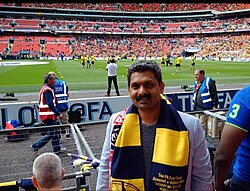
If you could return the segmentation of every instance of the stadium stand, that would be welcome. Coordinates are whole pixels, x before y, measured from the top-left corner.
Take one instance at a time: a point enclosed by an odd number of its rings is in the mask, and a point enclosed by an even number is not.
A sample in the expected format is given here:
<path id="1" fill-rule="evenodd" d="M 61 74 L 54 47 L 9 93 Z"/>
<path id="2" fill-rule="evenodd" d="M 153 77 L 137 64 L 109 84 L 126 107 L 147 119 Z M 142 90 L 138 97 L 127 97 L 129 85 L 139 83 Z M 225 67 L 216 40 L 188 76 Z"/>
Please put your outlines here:
<path id="1" fill-rule="evenodd" d="M 174 56 L 184 51 L 192 48 L 200 51 L 196 54 L 199 58 L 206 54 L 210 57 L 219 56 L 214 52 L 221 51 L 224 56 L 231 56 L 229 51 L 235 51 L 239 57 L 245 58 L 249 57 L 248 45 L 249 39 L 249 4 L 209 3 L 204 3 L 162 4 L 156 3 L 152 4 L 120 3 L 65 3 L 10 3 L 6 4 L 2 3 L 0 10 L 0 23 L 2 33 L 0 43 L 0 52 L 9 55 L 18 55 L 22 51 L 32 52 L 30 54 L 39 56 L 29 56 L 28 58 L 47 56 L 57 57 L 60 52 L 65 54 L 66 57 L 78 56 L 84 52 L 87 54 L 93 54 L 97 57 L 104 57 L 108 54 L 121 54 L 118 47 L 122 48 L 122 54 L 129 56 L 133 54 L 142 57 L 154 56 L 158 57 L 163 54 L 170 53 Z M 219 9 L 233 10 L 234 9 L 244 11 L 215 12 Z M 6 17 L 6 11 L 13 13 L 11 17 Z M 150 11 L 150 18 L 147 14 L 139 11 Z M 203 10 L 196 12 L 188 12 L 191 10 Z M 13 43 L 9 43 L 9 39 L 13 39 Z M 168 12 L 159 12 L 163 9 Z M 35 14 L 39 10 L 41 14 Z M 103 8 L 108 9 L 107 13 Z M 40 39 L 44 39 L 43 44 Z M 125 13 L 123 9 L 127 9 Z"/>
<path id="2" fill-rule="evenodd" d="M 151 4 L 145 3 L 0 3 L 0 54 L 3 59 L 37 59 L 48 57 L 58 59 L 59 54 L 62 53 L 68 58 L 77 57 L 81 55 L 93 55 L 97 58 L 105 58 L 111 55 L 129 57 L 133 55 L 144 58 L 151 57 L 159 57 L 169 54 L 174 57 L 181 53 L 185 56 L 196 55 L 197 59 L 201 59 L 205 57 L 208 59 L 216 59 L 219 55 L 226 58 L 250 61 L 250 9 L 250 4 L 236 3 L 155 3 Z M 30 162 L 33 156 L 27 156 L 18 175 L 2 174 L 0 178 L 7 180 L 19 179 L 23 172 L 27 171 L 31 177 Z M 29 152 L 24 149 L 32 140 L 28 140 L 22 144 L 25 155 Z M 3 156 L 7 155 L 6 162 L 12 155 L 5 150 Z M 69 158 L 64 156 L 64 165 L 69 163 Z M 70 142 L 70 149 L 75 150 L 74 142 Z M 30 137 L 36 139 L 37 134 L 31 132 Z M 68 172 L 75 172 L 68 164 L 67 166 Z M 0 168 L 2 172 L 6 170 L 7 165 Z M 96 152 L 100 158 L 101 147 Z M 7 149 L 13 149 L 14 146 L 9 144 Z M 2 140 L 1 145 L 5 147 L 6 143 Z M 20 155 L 17 161 L 23 161 Z M 19 164 L 14 164 L 14 168 Z M 105 132 L 104 127 L 101 131 Z M 104 142 L 101 140 L 100 145 Z M 65 185 L 69 185 L 66 181 Z"/>
<path id="3" fill-rule="evenodd" d="M 113 11 L 117 11 L 140 12 L 162 12 L 166 11 L 171 12 L 185 11 L 200 10 L 210 10 L 210 9 L 218 11 L 230 11 L 248 9 L 250 8 L 250 5 L 246 3 L 149 3 L 94 3 L 23 3 L 19 4 L 13 3 L 14 4 L 8 3 L 2 3 L 2 5 L 9 6 L 21 6 L 26 7 L 49 8 L 54 8 L 71 9 L 92 10 Z"/>

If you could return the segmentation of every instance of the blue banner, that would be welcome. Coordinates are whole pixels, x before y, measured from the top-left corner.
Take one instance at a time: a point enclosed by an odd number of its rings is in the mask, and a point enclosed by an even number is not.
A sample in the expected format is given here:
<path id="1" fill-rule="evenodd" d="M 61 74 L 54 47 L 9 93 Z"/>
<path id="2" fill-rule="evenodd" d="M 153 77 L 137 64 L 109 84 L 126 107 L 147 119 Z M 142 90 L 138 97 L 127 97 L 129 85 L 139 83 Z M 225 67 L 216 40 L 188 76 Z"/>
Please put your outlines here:
<path id="1" fill-rule="evenodd" d="M 176 109 L 180 111 L 187 112 L 193 111 L 193 92 L 191 91 L 192 92 L 182 93 L 170 93 L 164 94 L 171 102 L 175 107 Z M 219 102 L 219 104 L 218 108 L 222 109 L 227 108 L 228 108 L 230 104 L 232 99 L 238 90 L 238 89 L 236 90 L 227 90 L 217 91 L 218 98 Z"/>
<path id="2" fill-rule="evenodd" d="M 131 104 L 131 100 L 129 96 L 117 96 L 113 97 L 102 97 L 96 98 L 74 99 L 69 99 L 69 111 L 80 111 L 81 115 L 81 122 L 93 122 L 108 121 L 110 117 L 113 113 L 118 112 L 129 106 Z M 12 120 L 18 120 L 20 123 L 20 125 L 28 126 L 32 126 L 37 123 L 40 123 L 37 107 L 37 102 L 20 102 L 16 103 L 0 104 L 0 129 L 4 128 L 7 121 Z M 188 92 L 186 93 L 165 93 L 164 95 L 170 100 L 177 110 L 185 112 L 193 111 L 193 104 L 192 100 L 193 96 L 192 92 Z M 223 90 L 217 92 L 219 101 L 219 108 L 228 108 L 230 104 L 233 97 L 238 90 Z"/>

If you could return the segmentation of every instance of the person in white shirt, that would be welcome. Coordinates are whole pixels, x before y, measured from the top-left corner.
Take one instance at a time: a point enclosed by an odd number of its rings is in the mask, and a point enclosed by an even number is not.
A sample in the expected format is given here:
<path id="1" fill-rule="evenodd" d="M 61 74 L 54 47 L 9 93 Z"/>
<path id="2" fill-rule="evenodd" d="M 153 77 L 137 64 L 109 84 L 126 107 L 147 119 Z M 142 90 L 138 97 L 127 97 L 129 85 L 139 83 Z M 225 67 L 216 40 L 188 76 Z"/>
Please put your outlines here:
<path id="1" fill-rule="evenodd" d="M 121 96 L 120 95 L 117 83 L 117 70 L 118 66 L 117 66 L 116 61 L 113 56 L 112 59 L 111 59 L 109 64 L 107 64 L 106 69 L 108 72 L 108 86 L 107 95 L 105 96 L 110 96 L 111 86 L 112 80 L 116 91 L 117 96 Z"/>

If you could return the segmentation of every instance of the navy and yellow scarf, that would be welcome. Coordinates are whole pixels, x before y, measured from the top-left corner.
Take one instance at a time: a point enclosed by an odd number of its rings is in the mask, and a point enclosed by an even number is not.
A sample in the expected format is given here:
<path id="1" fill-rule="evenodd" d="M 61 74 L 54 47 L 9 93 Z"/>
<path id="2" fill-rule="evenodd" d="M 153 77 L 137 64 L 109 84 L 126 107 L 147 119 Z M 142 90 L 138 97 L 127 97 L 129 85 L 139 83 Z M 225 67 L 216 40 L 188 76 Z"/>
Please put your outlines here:
<path id="1" fill-rule="evenodd" d="M 161 95 L 161 110 L 156 127 L 156 132 L 150 173 L 149 178 L 149 184 L 147 187 L 151 190 L 184 190 L 188 171 L 189 147 L 189 142 L 188 131 L 176 109 Z M 132 105 L 118 116 L 112 131 L 111 150 L 111 166 L 110 189 L 113 190 L 145 190 L 143 155 L 141 143 L 140 126 L 140 122 L 138 108 Z"/>

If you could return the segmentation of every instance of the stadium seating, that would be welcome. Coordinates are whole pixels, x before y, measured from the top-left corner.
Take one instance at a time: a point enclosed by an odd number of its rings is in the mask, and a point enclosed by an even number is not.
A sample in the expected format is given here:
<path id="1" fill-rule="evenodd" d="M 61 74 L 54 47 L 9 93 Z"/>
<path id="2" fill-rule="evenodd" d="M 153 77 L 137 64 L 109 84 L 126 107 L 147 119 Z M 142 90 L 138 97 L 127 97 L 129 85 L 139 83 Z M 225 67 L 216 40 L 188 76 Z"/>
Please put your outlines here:
<path id="1" fill-rule="evenodd" d="M 230 10 L 232 11 L 237 10 L 250 9 L 250 4 L 244 3 L 151 3 L 150 5 L 147 3 L 22 3 L 21 6 L 26 7 L 49 8 L 57 8 L 72 9 L 91 10 L 114 11 L 118 11 L 141 12 L 162 12 L 166 11 L 171 12 L 185 11 L 200 10 L 207 10 L 226 11 Z M 16 3 L 1 3 L 1 5 L 6 6 L 16 6 Z"/>
<path id="2" fill-rule="evenodd" d="M 247 45 L 244 41 L 248 41 L 249 17 L 244 17 L 233 19 L 232 17 L 208 18 L 199 20 L 190 18 L 186 21 L 171 19 L 165 21 L 156 19 L 152 20 L 139 19 L 131 20 L 120 20 L 118 21 L 110 19 L 67 19 L 39 17 L 37 15 L 33 18 L 18 17 L 12 18 L 0 18 L 0 24 L 6 33 L 0 40 L 0 52 L 4 52 L 9 45 L 8 41 L 10 37 L 15 39 L 10 51 L 13 54 L 17 54 L 20 50 L 41 51 L 40 40 L 41 38 L 45 39 L 44 49 L 44 53 L 57 56 L 59 52 L 64 52 L 66 56 L 78 55 L 84 52 L 90 53 L 90 49 L 96 56 L 104 57 L 108 54 L 122 54 L 119 50 L 121 48 L 124 54 L 130 55 L 135 54 L 139 56 L 144 57 L 151 55 L 156 56 L 170 52 L 175 55 L 190 47 L 197 47 L 201 50 L 200 55 L 205 54 L 216 54 L 216 50 L 223 51 L 232 51 L 243 50 L 241 55 L 248 56 Z M 248 8 L 249 4 L 236 4 L 223 3 L 223 8 L 217 3 L 191 3 L 174 4 L 176 3 L 164 4 L 154 3 L 150 5 L 146 3 L 142 4 L 132 3 L 96 3 L 92 4 L 88 3 L 56 3 L 52 4 L 48 3 L 22 3 L 22 7 L 27 7 L 50 8 L 89 9 L 93 10 L 114 11 L 153 11 L 158 12 L 163 10 L 168 12 L 175 11 L 203 10 L 210 9 L 216 10 L 220 7 L 220 11 L 238 9 L 243 9 Z M 198 36 L 203 33 L 221 33 L 215 37 Z M 30 30 L 34 33 L 23 34 L 17 33 L 21 30 Z M 15 3 L 2 4 L 4 6 L 15 6 Z M 69 46 L 69 39 L 73 39 L 76 42 Z M 237 33 L 233 30 L 242 30 L 246 32 Z M 222 38 L 230 40 L 226 43 L 221 41 Z M 200 38 L 204 39 L 202 43 L 196 43 Z M 173 38 L 177 42 L 169 43 Z M 120 34 L 115 37 L 109 34 Z M 97 47 L 96 39 L 100 40 Z M 11 23 L 17 23 L 12 26 Z M 129 34 L 133 36 L 125 36 Z M 140 36 L 145 34 L 148 36 Z M 24 39 L 29 38 L 29 41 Z"/>

